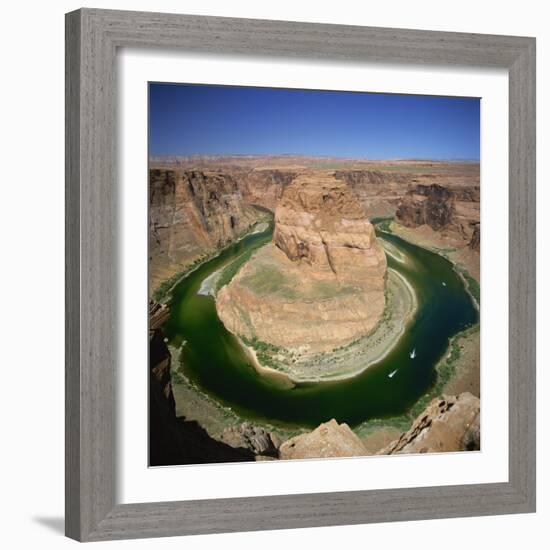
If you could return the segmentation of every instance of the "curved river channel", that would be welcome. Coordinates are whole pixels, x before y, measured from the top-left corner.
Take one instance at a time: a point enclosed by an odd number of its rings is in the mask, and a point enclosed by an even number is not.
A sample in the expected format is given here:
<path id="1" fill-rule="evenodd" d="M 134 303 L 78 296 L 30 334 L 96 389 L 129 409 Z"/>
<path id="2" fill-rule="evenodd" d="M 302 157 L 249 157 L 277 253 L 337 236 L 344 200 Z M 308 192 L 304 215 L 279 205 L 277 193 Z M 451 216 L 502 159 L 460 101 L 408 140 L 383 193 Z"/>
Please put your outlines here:
<path id="1" fill-rule="evenodd" d="M 204 279 L 244 253 L 248 253 L 271 240 L 272 226 L 263 232 L 250 235 L 227 248 L 218 256 L 206 262 L 179 282 L 172 292 L 171 315 L 164 328 L 171 347 L 181 348 L 182 369 L 185 375 L 204 392 L 242 417 L 275 425 L 315 427 L 332 418 L 354 426 L 373 418 L 385 418 L 403 414 L 432 386 L 436 378 L 435 366 L 446 350 L 453 335 L 478 322 L 478 312 L 461 279 L 449 261 L 439 255 L 409 243 L 392 234 L 378 231 L 378 237 L 391 244 L 407 260 L 403 263 L 388 255 L 388 265 L 404 276 L 415 290 L 418 303 L 416 314 L 397 343 L 383 359 L 352 378 L 338 381 L 299 383 L 293 388 L 285 387 L 273 379 L 259 374 L 253 367 L 234 336 L 226 330 L 217 315 L 213 296 L 197 294 Z M 412 349 L 416 355 L 411 358 Z"/>

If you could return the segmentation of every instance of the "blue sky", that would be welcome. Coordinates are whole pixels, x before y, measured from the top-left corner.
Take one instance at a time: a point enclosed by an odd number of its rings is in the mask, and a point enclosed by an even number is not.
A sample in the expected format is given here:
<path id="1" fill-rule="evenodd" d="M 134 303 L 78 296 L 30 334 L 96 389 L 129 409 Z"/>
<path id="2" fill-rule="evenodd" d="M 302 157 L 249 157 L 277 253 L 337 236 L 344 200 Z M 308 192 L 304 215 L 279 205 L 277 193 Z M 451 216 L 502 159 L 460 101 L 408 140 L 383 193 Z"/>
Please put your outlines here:
<path id="1" fill-rule="evenodd" d="M 244 154 L 291 154 L 378 159 L 410 158 L 479 160 L 480 144 L 480 99 L 424 96 L 217 86 L 151 83 L 149 90 L 149 146 L 151 155 Z"/>

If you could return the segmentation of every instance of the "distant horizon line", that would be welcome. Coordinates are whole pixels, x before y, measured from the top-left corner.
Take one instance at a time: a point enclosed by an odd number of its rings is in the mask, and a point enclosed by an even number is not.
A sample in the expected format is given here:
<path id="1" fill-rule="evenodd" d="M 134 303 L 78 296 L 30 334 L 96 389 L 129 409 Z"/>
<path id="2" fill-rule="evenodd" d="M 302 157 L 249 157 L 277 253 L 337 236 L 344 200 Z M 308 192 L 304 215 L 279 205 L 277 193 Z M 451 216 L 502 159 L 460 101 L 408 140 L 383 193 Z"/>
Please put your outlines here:
<path id="1" fill-rule="evenodd" d="M 268 153 L 264 154 L 252 153 L 197 153 L 192 155 L 176 154 L 150 154 L 148 159 L 159 158 L 172 158 L 189 159 L 210 158 L 233 157 L 253 158 L 272 157 L 294 157 L 318 159 L 329 159 L 348 160 L 377 162 L 382 161 L 425 161 L 466 162 L 479 163 L 481 159 L 471 158 L 441 158 L 419 157 L 396 157 L 376 158 L 328 155 L 310 155 L 299 153 Z"/>

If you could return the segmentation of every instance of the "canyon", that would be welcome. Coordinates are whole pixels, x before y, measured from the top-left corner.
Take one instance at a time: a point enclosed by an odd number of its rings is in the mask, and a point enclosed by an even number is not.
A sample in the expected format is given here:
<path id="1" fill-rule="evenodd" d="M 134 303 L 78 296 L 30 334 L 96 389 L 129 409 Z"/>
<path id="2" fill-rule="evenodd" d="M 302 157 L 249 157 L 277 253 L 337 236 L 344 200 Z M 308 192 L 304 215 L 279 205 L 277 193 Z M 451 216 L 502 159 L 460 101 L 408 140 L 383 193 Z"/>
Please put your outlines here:
<path id="1" fill-rule="evenodd" d="M 313 173 L 323 177 L 333 177 L 348 184 L 368 217 L 394 217 L 404 227 L 436 228 L 435 241 L 442 237 L 441 246 L 479 248 L 479 163 L 411 160 L 377 161 L 323 157 L 306 157 L 294 155 L 264 156 L 232 156 L 154 157 L 150 159 L 149 182 L 149 245 L 150 291 L 155 291 L 161 283 L 184 272 L 247 232 L 255 223 L 265 218 L 265 208 L 274 212 L 286 188 L 298 177 Z M 433 221 L 440 217 L 435 208 L 437 201 L 450 204 L 445 209 L 452 211 L 442 227 Z M 429 191 L 434 184 L 450 192 L 447 198 L 437 191 Z"/>
<path id="2" fill-rule="evenodd" d="M 403 320 L 414 314 L 414 297 L 392 269 L 388 269 L 386 254 L 396 253 L 384 239 L 382 247 L 369 220 L 385 218 L 381 228 L 450 259 L 458 271 L 479 282 L 479 256 L 481 241 L 479 163 L 431 161 L 377 161 L 289 156 L 250 156 L 153 158 L 149 165 L 149 238 L 150 294 L 172 287 L 175 282 L 267 222 L 274 225 L 272 242 L 258 249 L 235 269 L 228 281 L 211 290 L 219 318 L 240 341 L 256 363 L 294 374 L 296 380 L 320 380 L 342 371 L 348 363 L 335 361 L 334 349 L 365 364 L 364 338 L 379 339 L 376 331 L 386 333 L 391 311 Z M 169 347 L 164 331 L 171 297 L 165 290 L 150 304 L 150 461 L 154 465 L 253 460 L 267 460 L 469 450 L 479 449 L 479 396 L 463 393 L 466 388 L 479 388 L 479 339 L 463 338 L 461 347 L 469 351 L 470 362 L 463 378 L 474 383 L 454 385 L 456 389 L 438 395 L 419 415 L 410 419 L 410 427 L 399 435 L 390 430 L 373 446 L 353 426 L 329 417 L 315 428 L 293 435 L 260 422 L 246 421 L 222 411 L 215 431 L 199 415 L 188 415 L 179 399 L 200 390 L 174 391 L 181 376 L 179 351 Z M 395 324 L 393 337 L 401 335 L 402 325 Z M 348 365 L 350 374 L 355 373 L 355 363 Z M 286 366 L 271 365 L 274 358 Z"/>

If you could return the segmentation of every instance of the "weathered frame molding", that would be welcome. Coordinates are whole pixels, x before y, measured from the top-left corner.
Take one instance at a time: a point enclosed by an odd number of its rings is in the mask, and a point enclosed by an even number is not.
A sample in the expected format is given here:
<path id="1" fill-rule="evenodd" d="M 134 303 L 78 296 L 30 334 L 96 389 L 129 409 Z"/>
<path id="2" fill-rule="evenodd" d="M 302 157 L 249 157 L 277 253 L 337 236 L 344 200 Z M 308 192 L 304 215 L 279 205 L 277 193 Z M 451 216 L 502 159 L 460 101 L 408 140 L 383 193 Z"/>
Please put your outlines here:
<path id="1" fill-rule="evenodd" d="M 81 541 L 307 527 L 435 518 L 535 512 L 536 495 L 535 434 L 535 38 L 241 19 L 88 9 L 82 9 L 66 15 L 66 535 Z M 117 505 L 114 496 L 115 478 L 114 441 L 116 344 L 115 247 L 116 184 L 115 147 L 115 56 L 118 47 L 173 48 L 201 52 L 326 59 L 506 68 L 509 72 L 509 193 L 510 197 L 509 316 L 509 481 L 504 483 L 241 498 Z"/>

